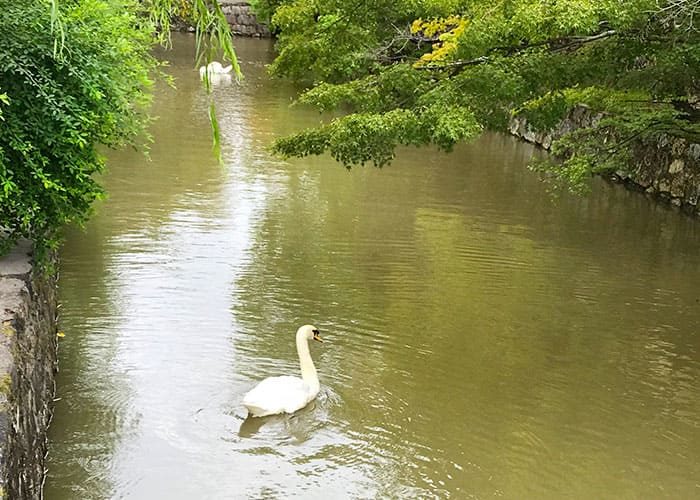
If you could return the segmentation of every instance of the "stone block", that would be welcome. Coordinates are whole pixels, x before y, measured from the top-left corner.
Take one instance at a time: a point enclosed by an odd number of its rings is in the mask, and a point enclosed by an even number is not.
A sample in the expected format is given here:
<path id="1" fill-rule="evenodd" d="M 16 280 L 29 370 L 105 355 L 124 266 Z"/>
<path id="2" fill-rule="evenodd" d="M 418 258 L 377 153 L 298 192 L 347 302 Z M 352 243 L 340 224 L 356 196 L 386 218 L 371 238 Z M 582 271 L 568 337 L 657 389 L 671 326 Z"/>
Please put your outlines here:
<path id="1" fill-rule="evenodd" d="M 694 161 L 700 161 L 700 144 L 691 144 L 688 148 L 688 152 L 687 154 L 688 158 Z"/>
<path id="2" fill-rule="evenodd" d="M 675 159 L 670 165 L 668 171 L 668 172 L 672 174 L 676 174 L 682 172 L 684 168 L 685 165 L 683 161 L 679 159 Z"/>

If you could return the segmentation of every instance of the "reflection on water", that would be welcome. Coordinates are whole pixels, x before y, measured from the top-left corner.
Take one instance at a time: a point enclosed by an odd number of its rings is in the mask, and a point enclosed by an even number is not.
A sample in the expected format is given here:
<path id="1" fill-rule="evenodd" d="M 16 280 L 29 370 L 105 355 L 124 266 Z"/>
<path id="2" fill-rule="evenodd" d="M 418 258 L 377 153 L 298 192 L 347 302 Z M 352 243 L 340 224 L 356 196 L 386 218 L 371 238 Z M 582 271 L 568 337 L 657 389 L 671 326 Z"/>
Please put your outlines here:
<path id="1" fill-rule="evenodd" d="M 614 186 L 598 182 L 591 197 L 552 200 L 536 177 L 524 167 L 533 149 L 507 137 L 488 135 L 447 155 L 428 150 L 403 149 L 392 167 L 345 170 L 325 157 L 287 163 L 271 157 L 265 148 L 273 138 L 319 121 L 314 111 L 288 107 L 294 89 L 265 77 L 264 65 L 273 56 L 268 41 L 240 40 L 238 46 L 246 77 L 241 85 L 215 85 L 226 165 L 222 168 L 212 159 L 206 97 L 192 63 L 193 39 L 182 35 L 171 56 L 179 90 L 163 89 L 157 101 L 151 162 L 131 151 L 112 154 L 106 182 L 110 196 L 84 231 L 72 231 L 62 253 L 60 292 L 62 304 L 59 397 L 52 433 L 46 498 L 405 498 L 688 498 L 700 496 L 700 396 L 698 224 Z M 248 420 L 240 399 L 263 377 L 298 372 L 293 333 L 305 322 L 318 325 L 328 342 L 311 350 L 323 385 L 317 401 L 295 414 Z"/>

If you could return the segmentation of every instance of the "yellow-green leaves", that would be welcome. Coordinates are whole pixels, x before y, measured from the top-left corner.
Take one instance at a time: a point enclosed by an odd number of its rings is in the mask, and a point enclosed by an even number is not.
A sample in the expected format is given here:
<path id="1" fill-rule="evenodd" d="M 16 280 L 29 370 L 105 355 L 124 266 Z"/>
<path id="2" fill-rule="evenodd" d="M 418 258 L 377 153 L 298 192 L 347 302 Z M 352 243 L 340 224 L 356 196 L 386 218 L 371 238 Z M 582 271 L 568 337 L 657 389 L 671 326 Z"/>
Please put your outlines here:
<path id="1" fill-rule="evenodd" d="M 428 20 L 418 19 L 411 24 L 411 33 L 432 41 L 432 51 L 424 54 L 414 63 L 414 67 L 422 67 L 430 65 L 438 67 L 442 63 L 451 60 L 456 51 L 459 38 L 465 31 L 468 21 L 460 16 L 453 15 L 446 18 L 441 18 Z"/>

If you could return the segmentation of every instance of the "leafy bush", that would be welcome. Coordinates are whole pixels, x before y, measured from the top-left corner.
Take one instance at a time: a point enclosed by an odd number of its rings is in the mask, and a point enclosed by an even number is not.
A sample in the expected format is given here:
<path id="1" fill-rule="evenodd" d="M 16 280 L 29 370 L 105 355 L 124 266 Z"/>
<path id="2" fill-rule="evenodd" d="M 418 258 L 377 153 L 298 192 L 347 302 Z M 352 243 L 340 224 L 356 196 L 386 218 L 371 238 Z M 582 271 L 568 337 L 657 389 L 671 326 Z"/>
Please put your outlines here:
<path id="1" fill-rule="evenodd" d="M 215 0 L 0 0 L 0 108 L 0 234 L 0 254 L 19 237 L 32 238 L 40 251 L 58 243 L 60 228 L 67 223 L 83 221 L 89 216 L 92 202 L 104 194 L 95 176 L 104 169 L 104 160 L 97 151 L 100 146 L 115 148 L 147 141 L 148 110 L 154 77 L 161 75 L 160 64 L 150 53 L 155 42 L 168 45 L 170 20 L 173 15 L 185 16 L 196 26 L 197 60 L 205 65 L 221 52 L 233 64 L 236 77 L 240 76 L 229 27 L 220 6 Z M 216 152 L 220 146 L 213 104 L 209 108 Z"/>
<path id="2" fill-rule="evenodd" d="M 68 222 L 81 222 L 89 215 L 91 203 L 103 194 L 94 177 L 105 166 L 96 146 L 119 147 L 133 142 L 145 129 L 153 73 L 159 64 L 150 54 L 153 31 L 146 18 L 136 15 L 140 8 L 138 0 L 87 0 L 62 2 L 60 15 L 41 0 L 4 1 L 0 2 L 0 32 L 3 38 L 0 48 L 0 86 L 4 95 L 0 125 L 0 226 L 6 231 L 5 246 L 20 236 L 36 239 L 40 244 L 55 244 L 57 228 Z"/>

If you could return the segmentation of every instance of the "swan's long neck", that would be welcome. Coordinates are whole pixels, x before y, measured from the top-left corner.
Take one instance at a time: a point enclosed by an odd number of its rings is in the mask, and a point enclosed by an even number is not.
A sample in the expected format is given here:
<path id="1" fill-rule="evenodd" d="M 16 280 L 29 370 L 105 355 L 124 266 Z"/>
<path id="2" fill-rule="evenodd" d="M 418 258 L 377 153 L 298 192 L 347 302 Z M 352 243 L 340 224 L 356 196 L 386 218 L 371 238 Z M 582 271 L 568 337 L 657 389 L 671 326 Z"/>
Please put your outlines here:
<path id="1" fill-rule="evenodd" d="M 301 376 L 304 382 L 310 387 L 313 392 L 317 392 L 320 386 L 316 370 L 309 351 L 308 341 L 302 333 L 298 333 L 296 337 L 296 346 L 300 362 Z"/>

